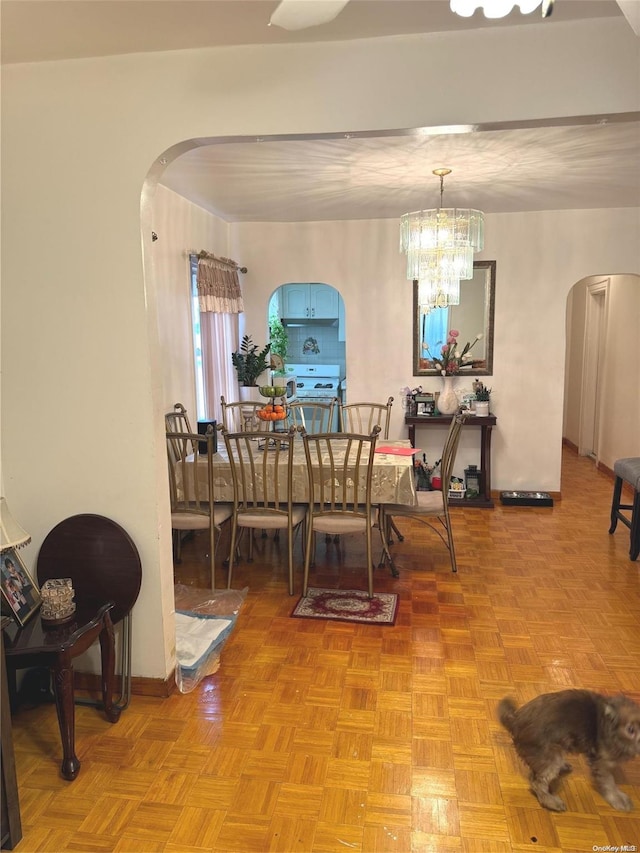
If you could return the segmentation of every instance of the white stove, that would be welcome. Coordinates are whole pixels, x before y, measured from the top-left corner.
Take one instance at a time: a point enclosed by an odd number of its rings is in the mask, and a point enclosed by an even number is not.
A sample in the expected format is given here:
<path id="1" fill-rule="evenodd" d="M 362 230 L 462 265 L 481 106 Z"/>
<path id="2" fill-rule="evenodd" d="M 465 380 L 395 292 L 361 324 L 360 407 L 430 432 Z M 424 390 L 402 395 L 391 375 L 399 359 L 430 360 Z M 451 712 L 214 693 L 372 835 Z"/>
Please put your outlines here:
<path id="1" fill-rule="evenodd" d="M 340 381 L 340 365 L 314 364 L 287 364 L 286 369 L 287 375 L 295 376 L 297 399 L 302 402 L 329 402 L 333 397 L 338 397 Z"/>

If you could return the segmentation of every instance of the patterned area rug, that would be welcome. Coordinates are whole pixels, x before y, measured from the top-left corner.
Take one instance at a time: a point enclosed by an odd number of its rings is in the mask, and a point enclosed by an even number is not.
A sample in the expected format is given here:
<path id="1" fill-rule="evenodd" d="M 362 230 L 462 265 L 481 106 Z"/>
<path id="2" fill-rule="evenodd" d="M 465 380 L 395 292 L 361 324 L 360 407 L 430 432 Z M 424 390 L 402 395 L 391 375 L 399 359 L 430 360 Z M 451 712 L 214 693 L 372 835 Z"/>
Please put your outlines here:
<path id="1" fill-rule="evenodd" d="M 394 625 L 399 601 L 396 593 L 375 593 L 371 600 L 365 591 L 320 589 L 309 587 L 306 597 L 301 598 L 292 612 L 293 617 L 326 619 L 338 621 Z"/>

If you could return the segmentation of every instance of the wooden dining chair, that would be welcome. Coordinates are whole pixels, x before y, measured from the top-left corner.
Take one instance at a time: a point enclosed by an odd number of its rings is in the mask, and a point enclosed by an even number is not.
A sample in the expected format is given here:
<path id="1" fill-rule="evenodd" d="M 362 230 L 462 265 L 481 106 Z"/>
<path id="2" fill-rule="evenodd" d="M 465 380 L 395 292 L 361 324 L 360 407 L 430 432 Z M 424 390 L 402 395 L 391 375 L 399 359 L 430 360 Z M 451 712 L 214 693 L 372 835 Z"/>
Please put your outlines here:
<path id="1" fill-rule="evenodd" d="M 223 428 L 229 432 L 242 432 L 247 431 L 266 432 L 270 431 L 273 425 L 273 421 L 264 421 L 257 417 L 257 411 L 267 404 L 266 398 L 264 402 L 256 401 L 242 401 L 226 402 L 225 397 L 221 395 L 222 421 Z"/>
<path id="2" fill-rule="evenodd" d="M 386 403 L 368 403 L 364 402 L 347 404 L 343 405 L 340 410 L 342 431 L 360 434 L 370 434 L 375 425 L 379 425 L 381 429 L 381 439 L 389 439 L 389 431 L 391 410 L 394 398 L 390 396 Z"/>
<path id="3" fill-rule="evenodd" d="M 376 424 L 369 435 L 344 433 L 329 433 L 310 435 L 303 429 L 302 434 L 307 464 L 309 499 L 303 585 L 303 597 L 307 594 L 309 574 L 315 551 L 315 533 L 337 535 L 356 533 L 364 533 L 366 542 L 367 584 L 369 597 L 373 597 L 372 529 L 378 526 L 378 507 L 371 502 L 374 454 L 380 427 Z M 383 532 L 380 532 L 383 551 L 388 552 Z"/>
<path id="4" fill-rule="evenodd" d="M 298 400 L 288 405 L 288 423 L 297 428 L 304 428 L 310 434 L 332 432 L 335 407 L 338 403 L 338 398 L 332 398 L 329 403 L 313 402 L 306 403 L 302 400 Z"/>
<path id="5" fill-rule="evenodd" d="M 466 415 L 458 414 L 452 418 L 446 438 L 441 461 L 441 472 L 442 490 L 426 491 L 418 491 L 416 505 L 387 504 L 381 505 L 381 525 L 389 542 L 389 527 L 395 518 L 404 518 L 418 521 L 428 526 L 438 534 L 449 551 L 452 572 L 458 572 L 449 509 L 449 488 L 462 428 Z M 385 556 L 389 555 L 391 569 L 395 571 L 395 565 L 387 549 Z"/>
<path id="6" fill-rule="evenodd" d="M 291 428 L 288 433 L 237 432 L 232 434 L 223 429 L 224 438 L 231 470 L 234 494 L 228 573 L 228 587 L 231 588 L 233 570 L 240 531 L 246 530 L 288 530 L 288 564 L 289 594 L 294 595 L 294 572 L 293 561 L 294 535 L 304 522 L 306 515 L 306 506 L 293 503 L 292 474 L 295 428 Z M 249 536 L 249 561 L 252 560 L 253 539 Z"/>
<path id="7" fill-rule="evenodd" d="M 223 524 L 231 518 L 233 510 L 231 503 L 215 502 L 213 463 L 214 452 L 214 427 L 210 426 L 205 435 L 194 433 L 166 432 L 174 561 L 179 564 L 181 557 L 181 539 L 185 531 L 207 530 L 209 535 L 209 552 L 211 579 L 211 590 L 215 589 L 215 555 L 217 539 Z M 206 465 L 193 464 L 199 455 L 206 458 Z M 201 453 L 203 444 L 206 448 L 206 453 Z"/>

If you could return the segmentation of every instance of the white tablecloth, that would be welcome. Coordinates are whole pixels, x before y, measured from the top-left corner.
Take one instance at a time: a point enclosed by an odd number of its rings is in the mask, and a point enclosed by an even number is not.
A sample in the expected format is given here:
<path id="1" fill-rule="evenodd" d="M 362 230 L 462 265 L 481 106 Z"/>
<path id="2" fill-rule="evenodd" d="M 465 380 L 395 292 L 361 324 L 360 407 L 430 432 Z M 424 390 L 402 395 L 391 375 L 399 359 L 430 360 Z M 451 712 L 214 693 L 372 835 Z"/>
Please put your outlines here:
<path id="1" fill-rule="evenodd" d="M 416 501 L 416 494 L 413 467 L 413 456 L 402 456 L 376 452 L 372 475 L 372 503 L 394 503 L 414 505 Z M 214 457 L 214 479 L 215 501 L 229 502 L 233 500 L 233 489 L 231 471 L 224 443 Z M 305 453 L 301 437 L 295 437 L 293 469 L 293 500 L 298 503 L 308 503 L 308 484 Z M 207 473 L 206 458 L 198 455 L 197 471 L 200 481 L 206 485 Z M 390 446 L 406 448 L 411 446 L 408 440 L 384 441 L 377 442 L 381 448 Z M 193 465 L 193 456 L 188 459 Z M 283 468 L 287 468 L 284 460 Z"/>

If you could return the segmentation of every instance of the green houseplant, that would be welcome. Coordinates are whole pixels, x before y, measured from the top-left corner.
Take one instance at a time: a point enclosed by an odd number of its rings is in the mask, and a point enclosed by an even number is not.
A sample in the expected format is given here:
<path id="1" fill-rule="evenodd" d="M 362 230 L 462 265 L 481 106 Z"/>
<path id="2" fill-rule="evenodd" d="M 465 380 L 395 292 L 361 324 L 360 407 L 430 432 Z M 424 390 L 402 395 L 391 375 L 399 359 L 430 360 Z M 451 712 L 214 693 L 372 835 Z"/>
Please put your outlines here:
<path id="1" fill-rule="evenodd" d="M 269 327 L 271 354 L 281 357 L 284 367 L 288 352 L 288 338 L 286 330 L 278 316 L 275 314 L 271 314 L 269 322 Z M 275 375 L 284 375 L 284 371 L 278 370 Z"/>
<path id="2" fill-rule="evenodd" d="M 238 381 L 241 386 L 246 386 L 253 387 L 257 385 L 257 379 L 263 372 L 269 368 L 270 363 L 267 357 L 270 351 L 271 344 L 267 344 L 261 349 L 255 344 L 254 344 L 250 335 L 245 335 L 242 339 L 239 351 L 232 352 L 232 362 L 237 371 Z"/>
<path id="3" fill-rule="evenodd" d="M 491 389 L 486 387 L 480 382 L 475 391 L 475 411 L 477 416 L 489 416 L 489 409 L 491 394 Z"/>

